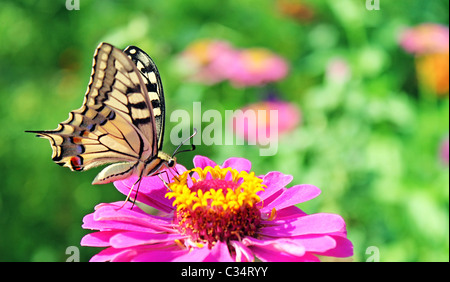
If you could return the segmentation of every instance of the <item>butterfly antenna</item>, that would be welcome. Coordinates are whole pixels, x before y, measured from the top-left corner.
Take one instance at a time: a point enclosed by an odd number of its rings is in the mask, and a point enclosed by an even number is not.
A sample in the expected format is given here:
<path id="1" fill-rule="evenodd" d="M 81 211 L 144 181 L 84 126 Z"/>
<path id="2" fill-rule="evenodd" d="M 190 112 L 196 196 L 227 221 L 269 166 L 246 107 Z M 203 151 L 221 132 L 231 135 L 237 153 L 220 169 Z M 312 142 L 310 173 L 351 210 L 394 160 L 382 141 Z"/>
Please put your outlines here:
<path id="1" fill-rule="evenodd" d="M 194 127 L 194 131 L 192 135 L 180 143 L 181 144 L 177 147 L 172 156 L 173 157 L 178 154 L 183 152 L 194 151 L 196 147 L 195 146 L 194 144 L 191 144 L 191 149 L 181 150 L 183 151 L 178 151 L 183 144 L 187 142 L 187 141 L 191 139 L 197 134 L 197 131 Z"/>

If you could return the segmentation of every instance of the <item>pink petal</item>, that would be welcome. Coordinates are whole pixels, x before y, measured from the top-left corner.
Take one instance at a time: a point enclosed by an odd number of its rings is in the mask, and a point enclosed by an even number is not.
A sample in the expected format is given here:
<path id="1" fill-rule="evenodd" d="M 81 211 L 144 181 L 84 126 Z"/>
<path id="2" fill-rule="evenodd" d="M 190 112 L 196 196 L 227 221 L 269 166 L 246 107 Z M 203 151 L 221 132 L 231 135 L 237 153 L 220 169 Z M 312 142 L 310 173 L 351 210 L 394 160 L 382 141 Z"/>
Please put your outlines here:
<path id="1" fill-rule="evenodd" d="M 349 257 L 354 255 L 353 250 L 353 245 L 350 240 L 344 237 L 340 236 L 332 236 L 336 243 L 336 247 L 334 248 L 321 253 L 321 255 L 327 256 L 338 257 Z"/>
<path id="2" fill-rule="evenodd" d="M 117 248 L 127 248 L 139 245 L 149 245 L 161 243 L 174 243 L 174 240 L 181 239 L 185 236 L 178 234 L 164 234 L 166 233 L 159 234 L 144 232 L 121 232 L 113 236 L 112 235 L 110 242 L 112 247 Z"/>
<path id="3" fill-rule="evenodd" d="M 195 167 L 199 167 L 203 169 L 207 167 L 208 166 L 215 167 L 217 164 L 213 161 L 206 157 L 198 155 L 196 155 L 193 160 L 194 165 Z"/>
<path id="4" fill-rule="evenodd" d="M 337 244 L 336 240 L 331 236 L 315 235 L 311 236 L 291 237 L 290 239 L 298 244 L 303 246 L 307 252 L 322 253 L 335 248 Z"/>
<path id="5" fill-rule="evenodd" d="M 246 237 L 243 241 L 244 244 L 250 247 L 256 246 L 261 247 L 275 251 L 283 252 L 292 255 L 299 256 L 303 256 L 305 253 L 305 247 L 292 240 L 284 238 L 280 239 L 274 239 L 262 240 L 250 237 Z"/>
<path id="6" fill-rule="evenodd" d="M 207 246 L 202 247 L 204 248 L 195 248 L 191 250 L 187 253 L 181 255 L 177 257 L 172 260 L 174 262 L 201 262 L 205 260 L 208 256 L 210 253 L 210 251 Z"/>
<path id="7" fill-rule="evenodd" d="M 293 177 L 289 175 L 285 175 L 279 172 L 274 171 L 266 174 L 263 178 L 263 180 L 262 184 L 266 185 L 267 187 L 264 192 L 261 192 L 259 196 L 260 196 L 261 200 L 265 202 L 264 204 L 268 204 L 267 199 L 272 195 L 278 192 L 279 192 L 279 190 L 283 188 L 292 181 Z"/>
<path id="8" fill-rule="evenodd" d="M 174 262 L 229 262 L 233 261 L 229 252 L 227 244 L 221 242 L 217 242 L 215 246 L 210 249 L 206 245 L 202 248 L 196 248 L 192 249 L 187 253 L 181 255 L 173 259 Z"/>
<path id="9" fill-rule="evenodd" d="M 136 192 L 139 186 L 137 201 L 141 202 L 147 205 L 168 213 L 173 211 L 172 203 L 173 201 L 164 197 L 167 192 L 167 188 L 158 176 L 146 177 L 142 178 L 141 182 L 135 185 L 134 185 L 138 179 L 136 175 L 123 180 L 115 181 L 114 184 L 119 191 L 125 195 L 129 194 L 131 188 L 133 188 L 133 192 L 131 193 L 131 197 L 133 200 L 136 196 Z"/>
<path id="10" fill-rule="evenodd" d="M 113 208 L 117 209 L 121 206 L 123 202 L 116 202 L 118 203 L 107 204 L 103 204 L 97 205 L 95 212 L 87 215 L 83 218 L 83 223 L 82 227 L 85 229 L 99 230 L 101 231 L 114 229 L 119 230 L 147 231 L 149 230 L 149 227 L 142 226 L 133 224 L 134 223 L 123 222 L 112 220 L 99 221 L 97 217 L 93 215 L 103 212 L 104 207 L 109 207 L 110 204 Z M 133 207 L 133 211 L 139 214 L 138 210 L 141 210 L 137 207 Z M 124 206 L 123 209 L 129 208 L 130 207 Z"/>
<path id="11" fill-rule="evenodd" d="M 229 167 L 237 170 L 238 171 L 245 171 L 249 173 L 251 169 L 251 163 L 249 160 L 242 158 L 230 158 L 226 160 L 225 160 L 222 166 L 220 167 L 225 168 Z"/>
<path id="12" fill-rule="evenodd" d="M 259 259 L 264 262 L 319 262 L 320 260 L 315 256 L 307 252 L 304 256 L 300 256 L 302 257 L 292 255 L 274 250 L 257 247 L 252 248 L 252 249 L 255 254 L 255 256 Z"/>
<path id="13" fill-rule="evenodd" d="M 147 251 L 142 251 L 136 255 L 132 258 L 132 261 L 137 262 L 170 262 L 175 261 L 180 257 L 186 255 L 188 252 L 188 250 L 179 250 L 181 249 L 173 250 L 169 249 L 165 250 L 157 250 L 147 249 Z"/>
<path id="14" fill-rule="evenodd" d="M 307 214 L 297 207 L 295 206 L 291 206 L 281 210 L 277 210 L 276 214 L 275 219 L 283 219 L 296 218 L 307 215 Z M 270 221 L 268 223 L 270 226 Z"/>
<path id="15" fill-rule="evenodd" d="M 284 220 L 274 220 L 270 222 L 271 226 L 263 227 L 260 231 L 261 234 L 271 237 L 286 237 L 313 234 L 329 234 L 333 233 L 345 234 L 345 223 L 341 216 L 335 214 L 317 213 L 296 218 Z"/>
<path id="16" fill-rule="evenodd" d="M 239 241 L 231 241 L 231 246 L 234 248 L 236 255 L 235 261 L 238 262 L 253 262 L 254 260 L 254 255 L 252 251 L 245 245 L 241 242 Z"/>
<path id="17" fill-rule="evenodd" d="M 82 239 L 80 243 L 81 246 L 102 247 L 109 247 L 110 245 L 109 241 L 111 237 L 117 234 L 122 231 L 102 231 L 100 232 L 96 232 L 85 235 Z"/>
<path id="18" fill-rule="evenodd" d="M 274 200 L 263 208 L 262 211 L 263 212 L 271 211 L 274 208 L 278 210 L 304 202 L 305 202 L 318 196 L 322 191 L 316 187 L 312 185 L 305 184 L 303 185 L 297 185 L 287 189 L 279 196 Z"/>
<path id="19" fill-rule="evenodd" d="M 214 245 L 210 251 L 210 254 L 205 258 L 204 262 L 232 262 L 233 260 L 230 254 L 227 244 L 219 241 Z"/>
<path id="20" fill-rule="evenodd" d="M 101 251 L 90 259 L 90 262 L 101 262 L 112 261 L 116 261 L 121 257 L 129 253 L 129 250 L 125 249 L 127 250 L 115 249 L 110 247 Z"/>
<path id="21" fill-rule="evenodd" d="M 150 246 L 139 246 L 128 248 L 120 249 L 116 249 L 111 247 L 101 251 L 101 252 L 91 258 L 91 262 L 101 262 L 105 261 L 120 262 L 128 262 L 132 261 L 143 262 L 149 262 L 153 261 L 160 262 L 166 262 L 171 261 L 180 256 L 185 254 L 188 250 L 180 250 L 178 246 L 174 245 L 169 246 L 154 245 Z"/>
<path id="22" fill-rule="evenodd" d="M 129 209 L 132 203 L 126 203 L 129 204 L 121 208 L 121 202 L 111 204 L 102 204 L 92 215 L 85 216 L 84 221 L 83 228 L 88 229 L 106 230 L 111 229 L 152 232 L 173 232 L 172 220 L 169 218 L 162 218 L 143 213 L 141 213 L 139 208 L 135 206 L 132 211 Z"/>
<path id="23" fill-rule="evenodd" d="M 263 261 L 281 262 L 310 261 L 320 261 L 314 256 L 306 252 L 304 247 L 292 240 L 287 239 L 265 240 L 259 240 L 251 237 L 247 237 L 243 239 L 243 243 L 249 247 L 254 253 L 256 257 Z"/>

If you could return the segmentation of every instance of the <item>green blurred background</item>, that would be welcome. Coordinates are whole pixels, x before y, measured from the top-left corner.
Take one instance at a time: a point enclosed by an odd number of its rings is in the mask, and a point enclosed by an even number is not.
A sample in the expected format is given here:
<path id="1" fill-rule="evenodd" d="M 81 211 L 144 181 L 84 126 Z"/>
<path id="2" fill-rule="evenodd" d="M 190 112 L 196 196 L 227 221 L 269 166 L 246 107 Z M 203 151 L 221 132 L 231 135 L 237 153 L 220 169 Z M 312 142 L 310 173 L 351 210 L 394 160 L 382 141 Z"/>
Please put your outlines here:
<path id="1" fill-rule="evenodd" d="M 300 1 L 314 13 L 295 15 L 280 7 L 279 0 L 238 0 L 204 1 L 169 0 L 107 1 L 80 0 L 80 10 L 67 10 L 64 0 L 0 0 L 0 117 L 1 121 L 0 156 L 0 261 L 66 261 L 66 247 L 78 245 L 86 231 L 81 228 L 83 216 L 91 212 L 96 204 L 125 199 L 111 184 L 96 186 L 90 184 L 99 169 L 78 173 L 53 164 L 49 143 L 26 134 L 25 130 L 53 129 L 68 116 L 68 112 L 80 107 L 89 78 L 94 50 L 100 42 L 106 41 L 120 48 L 135 44 L 146 51 L 157 63 L 164 85 L 168 115 L 175 109 L 192 110 L 192 101 L 202 101 L 202 109 L 233 110 L 264 99 L 267 91 L 264 87 L 233 88 L 227 81 L 210 86 L 187 82 L 178 73 L 174 60 L 192 41 L 205 38 L 225 40 L 237 48 L 264 47 L 286 58 L 291 67 L 288 77 L 270 86 L 281 99 L 295 104 L 302 111 L 302 124 L 280 139 L 277 156 L 261 157 L 257 146 L 199 146 L 195 152 L 178 155 L 179 162 L 190 168 L 194 154 L 205 155 L 219 163 L 231 156 L 248 158 L 253 164 L 253 169 L 258 175 L 274 170 L 295 176 L 292 184 L 311 183 L 323 190 L 319 197 L 299 206 L 308 213 L 323 212 L 338 213 L 346 219 L 349 237 L 355 248 L 354 261 L 367 261 L 376 247 L 381 261 L 449 261 L 449 170 L 439 157 L 440 143 L 449 132 L 449 95 L 437 96 L 419 86 L 416 77 L 414 56 L 405 52 L 398 44 L 398 34 L 402 28 L 428 22 L 440 23 L 448 27 L 448 1 L 404 0 L 380 1 L 380 10 L 368 11 L 363 0 L 338 0 Z M 326 79 L 325 70 L 329 60 L 336 57 L 345 60 L 351 69 L 351 81 L 336 84 Z M 169 131 L 175 124 L 167 120 L 165 151 L 171 153 L 176 147 L 169 142 Z M 81 261 L 87 261 L 99 249 L 80 247 Z"/>

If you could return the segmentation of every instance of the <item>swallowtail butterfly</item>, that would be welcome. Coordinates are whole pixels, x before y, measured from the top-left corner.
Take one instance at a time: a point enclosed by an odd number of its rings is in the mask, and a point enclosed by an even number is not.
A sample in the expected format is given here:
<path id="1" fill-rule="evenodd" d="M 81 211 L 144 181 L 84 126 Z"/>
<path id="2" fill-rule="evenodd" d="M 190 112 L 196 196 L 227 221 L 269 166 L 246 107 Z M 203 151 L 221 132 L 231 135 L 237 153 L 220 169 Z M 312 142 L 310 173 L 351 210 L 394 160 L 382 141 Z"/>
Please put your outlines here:
<path id="1" fill-rule="evenodd" d="M 91 77 L 82 107 L 69 113 L 69 118 L 60 124 L 55 130 L 37 131 L 29 131 L 49 140 L 53 151 L 52 156 L 53 161 L 74 171 L 83 171 L 100 165 L 111 164 L 98 173 L 92 184 L 103 184 L 126 178 L 132 175 L 145 176 L 156 174 L 163 166 L 173 167 L 176 162 L 174 157 L 162 152 L 164 130 L 165 106 L 163 90 L 160 76 L 156 65 L 146 53 L 137 47 L 129 46 L 123 51 L 107 43 L 102 43 L 97 47 L 94 57 Z"/>

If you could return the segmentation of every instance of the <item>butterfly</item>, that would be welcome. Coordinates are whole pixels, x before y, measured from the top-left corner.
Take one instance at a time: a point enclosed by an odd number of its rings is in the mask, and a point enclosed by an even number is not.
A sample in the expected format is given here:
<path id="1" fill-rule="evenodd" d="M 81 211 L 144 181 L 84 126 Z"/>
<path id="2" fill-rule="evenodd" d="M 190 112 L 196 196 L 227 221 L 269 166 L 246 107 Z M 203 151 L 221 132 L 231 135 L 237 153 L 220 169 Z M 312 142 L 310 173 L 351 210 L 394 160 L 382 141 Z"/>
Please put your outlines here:
<path id="1" fill-rule="evenodd" d="M 82 107 L 69 113 L 69 118 L 59 124 L 55 130 L 35 131 L 27 131 L 49 140 L 52 148 L 52 160 L 59 165 L 67 167 L 74 171 L 81 171 L 106 164 L 110 164 L 95 177 L 93 184 L 103 184 L 127 178 L 132 175 L 138 175 L 140 180 L 144 176 L 157 175 L 163 166 L 170 168 L 176 165 L 175 153 L 171 156 L 162 151 L 165 122 L 165 104 L 162 83 L 157 67 L 151 58 L 139 48 L 134 46 L 127 47 L 123 51 L 107 43 L 101 43 L 97 48 L 94 55 L 92 73 Z"/>

